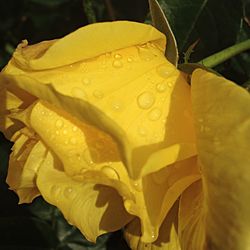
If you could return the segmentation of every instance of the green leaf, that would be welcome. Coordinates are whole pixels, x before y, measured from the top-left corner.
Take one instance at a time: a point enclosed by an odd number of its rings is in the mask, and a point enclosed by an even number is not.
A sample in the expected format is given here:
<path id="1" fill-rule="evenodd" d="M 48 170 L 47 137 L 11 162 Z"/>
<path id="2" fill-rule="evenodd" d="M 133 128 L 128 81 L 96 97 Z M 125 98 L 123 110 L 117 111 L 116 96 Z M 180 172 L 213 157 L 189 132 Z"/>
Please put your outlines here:
<path id="1" fill-rule="evenodd" d="M 183 51 L 184 47 L 187 43 L 189 39 L 190 35 L 194 28 L 202 12 L 203 12 L 208 0 L 158 0 L 163 10 L 166 15 L 176 37 L 178 46 L 181 51 Z"/>
<path id="2" fill-rule="evenodd" d="M 199 39 L 200 41 L 192 55 L 192 62 L 196 62 L 220 50 L 230 46 L 235 43 L 242 16 L 242 3 L 238 0 L 208 0 L 158 0 L 165 14 L 166 15 L 176 37 L 179 50 L 179 52 L 183 54 L 188 48 L 192 44 Z"/>
<path id="3" fill-rule="evenodd" d="M 152 20 L 153 26 L 166 35 L 167 39 L 167 43 L 165 55 L 170 62 L 176 66 L 178 62 L 178 51 L 177 44 L 175 38 L 168 21 L 161 7 L 157 1 L 158 0 L 149 0 L 150 13 L 151 13 Z"/>

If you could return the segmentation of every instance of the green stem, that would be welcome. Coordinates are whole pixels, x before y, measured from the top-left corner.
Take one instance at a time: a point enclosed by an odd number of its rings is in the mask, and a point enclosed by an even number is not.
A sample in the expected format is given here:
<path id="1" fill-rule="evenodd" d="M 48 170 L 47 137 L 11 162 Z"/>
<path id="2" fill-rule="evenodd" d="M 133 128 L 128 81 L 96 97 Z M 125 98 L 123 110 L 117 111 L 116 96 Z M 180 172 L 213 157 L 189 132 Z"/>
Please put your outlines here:
<path id="1" fill-rule="evenodd" d="M 225 49 L 206 58 L 198 62 L 206 67 L 212 68 L 234 56 L 246 50 L 250 49 L 250 39 L 247 40 L 242 42 Z"/>

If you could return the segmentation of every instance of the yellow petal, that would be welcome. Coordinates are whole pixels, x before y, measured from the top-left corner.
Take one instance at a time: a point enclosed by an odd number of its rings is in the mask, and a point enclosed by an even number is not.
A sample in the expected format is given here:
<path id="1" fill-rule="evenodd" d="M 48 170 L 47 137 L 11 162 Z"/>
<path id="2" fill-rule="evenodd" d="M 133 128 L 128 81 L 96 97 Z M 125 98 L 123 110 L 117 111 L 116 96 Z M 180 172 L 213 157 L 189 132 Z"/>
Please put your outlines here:
<path id="1" fill-rule="evenodd" d="M 5 75 L 10 85 L 14 84 L 28 91 L 32 94 L 65 110 L 82 120 L 86 120 L 107 131 L 118 140 L 122 147 L 123 158 L 130 174 L 134 179 L 158 170 L 173 162 L 187 158 L 196 154 L 194 133 L 190 103 L 190 90 L 184 78 L 174 66 L 166 61 L 163 54 L 151 44 L 141 48 L 151 55 L 151 60 L 142 59 L 136 47 L 127 48 L 117 52 L 108 58 L 104 55 L 85 63 L 87 70 L 83 76 L 81 64 L 77 64 L 71 69 L 60 68 L 52 71 L 45 71 L 30 73 L 31 78 L 19 75 L 15 76 Z M 120 68 L 114 68 L 113 63 L 117 60 L 125 65 Z M 133 66 L 130 66 L 131 62 L 126 62 L 131 54 L 134 59 Z M 99 67 L 103 61 L 108 61 L 105 70 Z M 36 79 L 45 83 L 52 82 L 52 86 L 39 83 Z M 118 55 L 119 59 L 115 59 Z"/>
<path id="2" fill-rule="evenodd" d="M 198 147 L 198 151 L 202 168 L 204 180 L 206 215 L 206 240 L 209 248 L 224 250 L 229 249 L 246 249 L 250 244 L 249 236 L 250 228 L 250 210 L 249 197 L 250 175 L 250 156 L 249 152 L 250 144 L 250 95 L 246 90 L 223 78 L 199 69 L 194 72 L 192 78 L 192 96 Z"/>
<path id="3" fill-rule="evenodd" d="M 9 163 L 8 175 L 6 180 L 11 189 L 17 193 L 19 197 L 19 203 L 30 202 L 41 193 L 37 189 L 35 181 L 37 176 L 37 172 L 44 158 L 46 151 L 46 147 L 42 143 L 31 138 L 27 134 L 26 129 L 21 129 L 23 130 L 17 132 L 11 139 L 15 142 L 12 149 L 13 151 L 10 156 Z"/>
<path id="4" fill-rule="evenodd" d="M 12 86 L 11 88 L 6 88 L 6 84 L 4 78 L 0 76 L 0 117 L 1 115 L 0 124 L 0 131 L 2 131 L 7 138 L 10 139 L 14 134 L 17 131 L 23 127 L 21 123 L 16 121 L 13 121 L 9 116 L 9 114 L 15 113 L 26 108 L 28 106 L 34 101 L 34 97 L 29 94 L 25 91 L 17 87 Z"/>
<path id="5" fill-rule="evenodd" d="M 141 221 L 142 241 L 150 243 L 157 239 L 160 227 L 170 209 L 184 190 L 195 181 L 200 178 L 200 173 L 196 161 L 196 157 L 192 157 L 192 158 L 178 162 L 159 171 L 146 176 L 140 181 L 135 182 L 135 204 L 131 201 L 125 202 L 125 206 L 128 212 L 139 217 Z"/>
<path id="6" fill-rule="evenodd" d="M 34 46 L 29 49 L 26 49 L 27 41 L 24 41 L 18 48 L 14 55 L 14 62 L 21 66 L 21 68 L 36 69 L 38 70 L 54 68 L 70 64 L 98 56 L 105 53 L 124 48 L 153 41 L 164 51 L 165 47 L 166 39 L 164 35 L 152 26 L 141 23 L 122 21 L 118 21 L 114 22 L 108 22 L 91 24 L 81 28 L 60 39 L 49 42 L 44 42 Z"/>
<path id="7" fill-rule="evenodd" d="M 119 192 L 121 196 L 132 199 L 133 196 L 129 188 L 130 182 L 126 169 L 121 161 L 118 149 L 116 144 L 111 137 L 107 134 L 85 122 L 80 122 L 65 112 L 46 103 L 38 102 L 32 108 L 29 119 L 29 124 L 40 137 L 57 156 L 63 164 L 66 174 L 79 181 L 86 181 L 86 179 L 94 181 L 100 184 L 108 185 L 114 188 Z"/>
<path id="8" fill-rule="evenodd" d="M 50 152 L 49 152 L 38 173 L 37 185 L 42 195 L 46 201 L 58 207 L 62 212 L 68 221 L 80 229 L 87 239 L 94 242 L 98 236 L 104 233 L 114 231 L 119 229 L 125 225 L 131 220 L 131 216 L 124 209 L 122 200 L 118 193 L 113 189 L 106 186 L 88 182 L 78 182 L 73 180 L 62 171 L 60 164 Z"/>
<path id="9" fill-rule="evenodd" d="M 180 240 L 182 250 L 187 250 L 204 249 L 205 235 L 205 219 L 204 215 L 205 215 L 204 199 L 203 194 L 202 185 L 201 181 L 197 181 L 185 190 L 181 196 L 180 201 L 179 210 L 178 225 L 178 229 Z"/>
<path id="10" fill-rule="evenodd" d="M 178 201 L 171 209 L 167 216 L 166 217 L 160 229 L 159 237 L 152 243 L 146 243 L 142 241 L 140 227 L 140 223 L 138 219 L 135 219 L 131 222 L 128 225 L 125 229 L 125 238 L 132 250 L 145 250 L 143 249 L 152 250 L 181 250 L 179 241 L 177 233 L 177 228 L 178 206 Z"/>
<path id="11" fill-rule="evenodd" d="M 200 177 L 199 170 L 197 169 L 195 157 L 188 160 L 181 161 L 154 174 L 145 176 L 142 180 L 135 181 L 131 181 L 124 166 L 121 161 L 117 146 L 110 136 L 85 122 L 80 122 L 65 112 L 46 103 L 38 102 L 33 108 L 30 114 L 30 126 L 39 134 L 42 139 L 53 151 L 61 161 L 64 169 L 68 175 L 75 180 L 85 182 L 90 180 L 100 184 L 107 185 L 116 189 L 123 198 L 126 210 L 130 213 L 139 217 L 142 222 L 143 237 L 145 241 L 151 242 L 158 235 L 158 230 L 168 211 L 184 189 Z"/>

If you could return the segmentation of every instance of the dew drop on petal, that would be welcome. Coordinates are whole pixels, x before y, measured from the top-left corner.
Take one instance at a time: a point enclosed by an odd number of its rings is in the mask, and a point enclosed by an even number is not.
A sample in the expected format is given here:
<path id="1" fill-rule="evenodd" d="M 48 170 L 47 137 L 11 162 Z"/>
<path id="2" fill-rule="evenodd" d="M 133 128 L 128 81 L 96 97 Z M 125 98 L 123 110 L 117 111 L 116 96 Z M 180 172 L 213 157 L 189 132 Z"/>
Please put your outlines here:
<path id="1" fill-rule="evenodd" d="M 70 143 L 74 145 L 77 143 L 77 139 L 74 137 L 73 136 L 70 140 Z"/>
<path id="2" fill-rule="evenodd" d="M 157 67 L 156 72 L 157 70 L 158 75 L 164 78 L 168 78 L 171 74 L 173 71 L 169 66 L 165 65 L 161 65 Z"/>
<path id="3" fill-rule="evenodd" d="M 117 53 L 114 55 L 115 60 L 116 59 L 122 59 L 122 55 Z"/>
<path id="4" fill-rule="evenodd" d="M 84 156 L 84 161 L 89 165 L 93 165 L 94 163 L 92 159 L 91 155 L 88 149 L 85 149 L 83 154 Z"/>
<path id="5" fill-rule="evenodd" d="M 102 91 L 98 90 L 96 90 L 93 92 L 93 96 L 99 99 L 103 98 L 103 96 L 104 96 Z"/>
<path id="6" fill-rule="evenodd" d="M 167 87 L 167 85 L 165 81 L 160 83 L 159 82 L 156 86 L 156 90 L 159 92 L 163 92 L 166 91 Z"/>
<path id="7" fill-rule="evenodd" d="M 92 81 L 88 78 L 84 77 L 82 80 L 82 83 L 85 85 L 89 85 L 91 82 Z"/>
<path id="8" fill-rule="evenodd" d="M 128 212 L 130 212 L 133 206 L 133 201 L 129 199 L 126 199 L 124 202 L 124 206 Z"/>
<path id="9" fill-rule="evenodd" d="M 168 82 L 168 87 L 171 88 L 173 87 L 173 82 Z"/>
<path id="10" fill-rule="evenodd" d="M 109 100 L 109 104 L 114 111 L 121 111 L 119 110 L 123 109 L 123 104 L 119 98 L 113 97 Z"/>
<path id="11" fill-rule="evenodd" d="M 56 122 L 56 126 L 58 129 L 62 128 L 64 123 L 63 122 L 62 120 L 57 120 Z"/>
<path id="12" fill-rule="evenodd" d="M 153 241 L 156 237 L 155 233 L 156 232 L 152 231 L 151 236 L 151 237 Z"/>
<path id="13" fill-rule="evenodd" d="M 77 127 L 75 126 L 73 126 L 72 129 L 73 132 L 76 132 L 77 131 Z"/>
<path id="14" fill-rule="evenodd" d="M 154 104 L 155 100 L 155 96 L 150 92 L 144 92 L 138 96 L 137 101 L 139 107 L 143 109 L 148 109 Z"/>
<path id="15" fill-rule="evenodd" d="M 113 67 L 116 68 L 121 68 L 123 65 L 122 61 L 118 60 L 114 60 L 113 63 Z"/>
<path id="16" fill-rule="evenodd" d="M 145 61 L 150 61 L 155 57 L 151 50 L 146 47 L 140 46 L 138 48 L 138 53 L 140 58 Z"/>
<path id="17" fill-rule="evenodd" d="M 104 174 L 110 178 L 113 179 L 119 180 L 120 178 L 116 170 L 113 168 L 109 166 L 103 166 L 105 167 L 101 167 L 103 168 L 101 169 Z"/>
<path id="18" fill-rule="evenodd" d="M 142 190 L 142 185 L 141 181 L 132 181 L 132 183 L 131 183 L 133 187 L 136 191 L 141 192 Z"/>
<path id="19" fill-rule="evenodd" d="M 132 57 L 128 57 L 127 60 L 128 63 L 132 63 L 133 62 L 133 58 Z"/>
<path id="20" fill-rule="evenodd" d="M 66 135 L 68 133 L 67 129 L 64 129 L 62 133 L 64 134 L 62 135 Z"/>
<path id="21" fill-rule="evenodd" d="M 162 113 L 160 109 L 158 108 L 153 108 L 148 114 L 148 116 L 149 120 L 154 121 L 158 120 L 161 116 Z"/>
<path id="22" fill-rule="evenodd" d="M 57 129 L 55 133 L 57 134 L 55 135 L 57 135 L 61 134 L 60 133 Z"/>
<path id="23" fill-rule="evenodd" d="M 63 195 L 64 193 L 64 195 L 67 199 L 71 199 L 75 197 L 76 193 L 74 192 L 73 188 L 69 187 L 66 187 L 64 190 Z"/>
<path id="24" fill-rule="evenodd" d="M 71 94 L 75 97 L 81 99 L 85 98 L 86 96 L 85 92 L 80 88 L 76 87 L 75 87 L 71 89 Z"/>
<path id="25" fill-rule="evenodd" d="M 138 128 L 138 130 L 137 130 L 139 135 L 143 137 L 145 137 L 147 134 L 147 130 L 144 126 L 140 125 Z"/>

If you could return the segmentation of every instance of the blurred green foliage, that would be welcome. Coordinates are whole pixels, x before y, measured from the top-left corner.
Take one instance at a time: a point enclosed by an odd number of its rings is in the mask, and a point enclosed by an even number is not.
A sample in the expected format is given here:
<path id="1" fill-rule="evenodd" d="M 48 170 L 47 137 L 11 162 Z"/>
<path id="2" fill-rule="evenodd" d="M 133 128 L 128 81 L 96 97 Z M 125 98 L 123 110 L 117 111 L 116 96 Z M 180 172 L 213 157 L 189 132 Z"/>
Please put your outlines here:
<path id="1" fill-rule="evenodd" d="M 37 42 L 61 37 L 84 25 L 99 21 L 130 20 L 150 23 L 147 0 L 45 0 L 9 0 L 0 2 L 0 69 L 6 64 L 18 43 L 25 38 L 32 44 Z M 0 214 L 0 250 L 53 249 L 63 250 L 102 249 L 128 249 L 120 231 L 99 238 L 96 245 L 87 242 L 77 229 L 69 225 L 58 210 L 45 202 L 42 198 L 37 198 L 32 205 L 17 205 L 18 201 L 17 196 L 9 190 L 5 182 L 8 158 L 11 145 L 1 134 L 0 141 L 0 195 L 1 199 Z M 250 0 L 159 0 L 175 35 L 179 48 L 180 62 L 183 62 L 185 53 L 194 42 L 198 41 L 189 58 L 190 62 L 196 62 L 231 45 L 250 38 Z M 214 69 L 224 76 L 240 84 L 247 86 L 250 81 L 250 56 L 248 50 L 218 66 Z"/>

